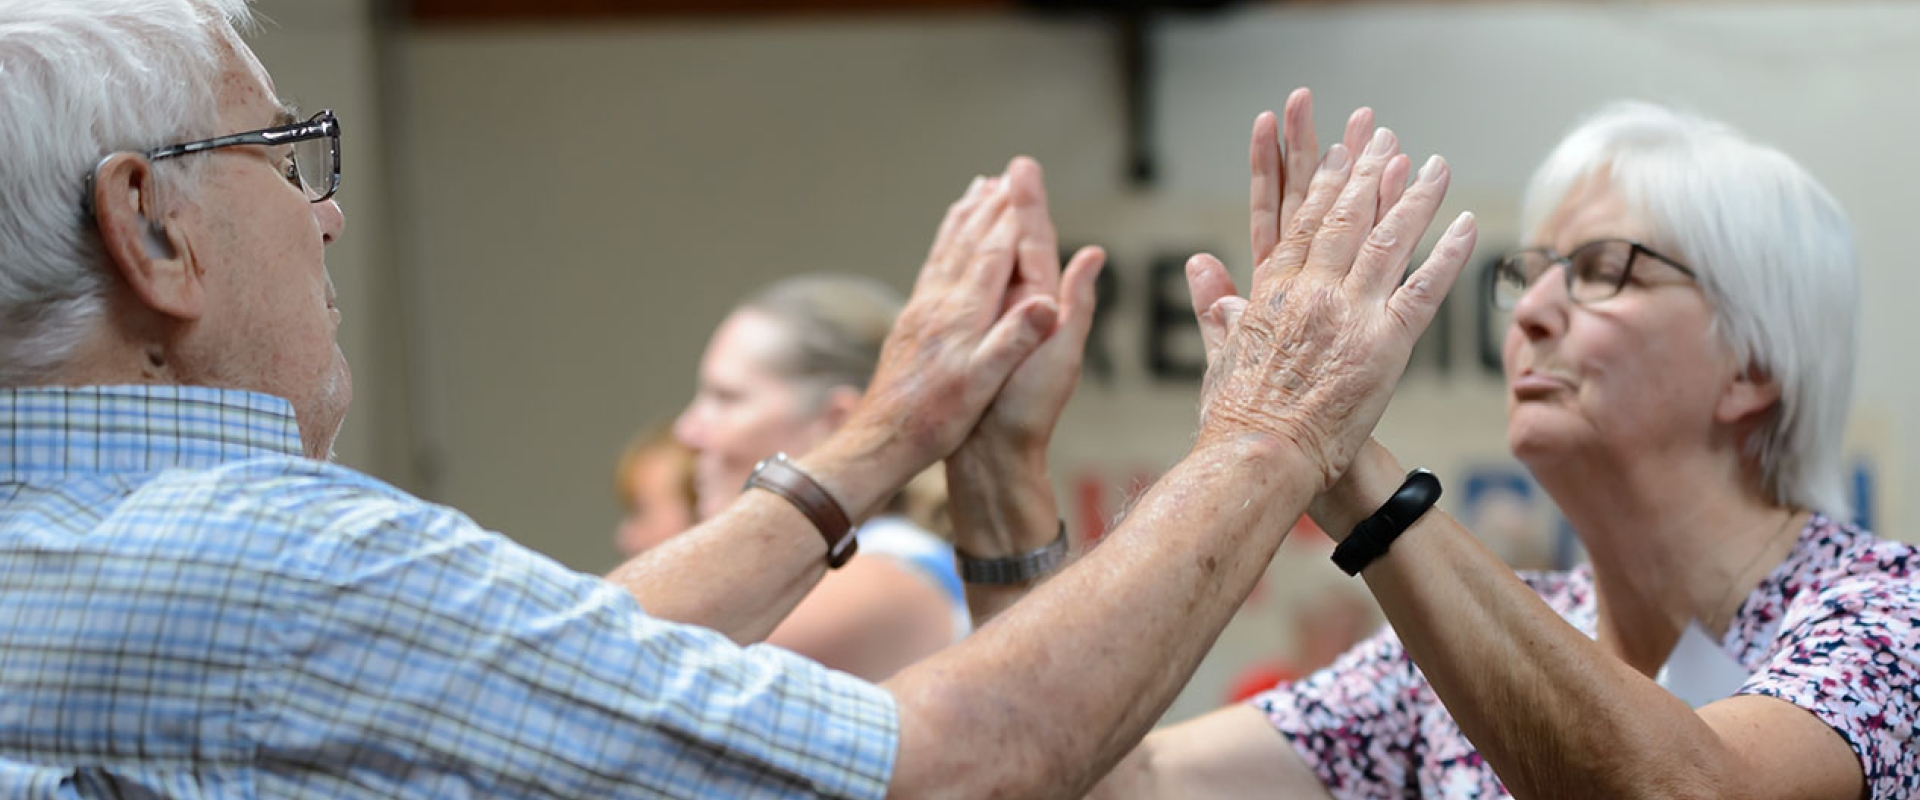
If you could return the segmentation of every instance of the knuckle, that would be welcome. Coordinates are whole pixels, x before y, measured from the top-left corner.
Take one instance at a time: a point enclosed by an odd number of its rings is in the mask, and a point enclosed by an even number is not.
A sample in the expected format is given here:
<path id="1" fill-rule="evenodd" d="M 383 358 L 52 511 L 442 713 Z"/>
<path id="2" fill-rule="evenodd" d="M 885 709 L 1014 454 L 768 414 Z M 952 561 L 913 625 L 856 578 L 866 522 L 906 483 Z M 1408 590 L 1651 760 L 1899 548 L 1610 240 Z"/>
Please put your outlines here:
<path id="1" fill-rule="evenodd" d="M 1316 215 L 1309 212 L 1295 214 L 1286 227 L 1285 236 L 1289 239 L 1296 239 L 1310 237 L 1315 234 L 1320 222 Z"/>
<path id="2" fill-rule="evenodd" d="M 1376 228 L 1362 244 L 1359 257 L 1363 261 L 1379 260 L 1383 261 L 1394 258 L 1397 242 L 1397 236 L 1383 228 Z"/>
<path id="3" fill-rule="evenodd" d="M 1406 298 L 1408 302 L 1423 306 L 1435 300 L 1436 288 L 1431 276 L 1424 271 L 1418 271 L 1408 278 L 1399 290 Z"/>
<path id="4" fill-rule="evenodd" d="M 1342 235 L 1352 232 L 1358 225 L 1359 216 L 1355 208 L 1349 203 L 1340 203 L 1333 207 L 1326 215 L 1321 224 L 1321 232 L 1332 235 Z"/>

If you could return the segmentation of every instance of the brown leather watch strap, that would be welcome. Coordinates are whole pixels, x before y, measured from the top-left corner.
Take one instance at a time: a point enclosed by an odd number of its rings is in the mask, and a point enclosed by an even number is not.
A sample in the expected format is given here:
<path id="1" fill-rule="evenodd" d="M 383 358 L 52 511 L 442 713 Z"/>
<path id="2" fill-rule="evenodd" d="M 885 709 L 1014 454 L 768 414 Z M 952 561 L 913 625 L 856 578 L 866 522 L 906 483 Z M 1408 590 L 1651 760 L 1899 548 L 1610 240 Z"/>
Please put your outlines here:
<path id="1" fill-rule="evenodd" d="M 828 545 L 827 560 L 829 568 L 838 569 L 855 555 L 858 545 L 851 521 L 844 509 L 821 484 L 792 464 L 784 453 L 778 453 L 756 465 L 744 488 L 748 490 L 760 487 L 787 500 L 812 522 Z"/>

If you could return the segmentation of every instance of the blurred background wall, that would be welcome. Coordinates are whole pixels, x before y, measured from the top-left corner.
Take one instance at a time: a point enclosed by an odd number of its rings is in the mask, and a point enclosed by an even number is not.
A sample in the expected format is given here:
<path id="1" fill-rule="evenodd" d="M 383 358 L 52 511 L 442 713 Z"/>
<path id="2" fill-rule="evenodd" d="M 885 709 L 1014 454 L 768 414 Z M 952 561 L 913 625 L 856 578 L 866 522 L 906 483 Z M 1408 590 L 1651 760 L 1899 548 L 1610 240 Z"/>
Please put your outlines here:
<path id="1" fill-rule="evenodd" d="M 341 337 L 356 371 L 356 405 L 338 450 L 343 461 L 454 507 L 577 569 L 600 572 L 613 565 L 610 465 L 635 429 L 673 416 L 690 396 L 700 348 L 727 309 L 755 286 L 799 270 L 869 273 L 906 290 L 945 207 L 974 174 L 995 172 L 1016 152 L 1043 161 L 1064 244 L 1101 243 L 1113 254 L 1089 373 L 1056 438 L 1054 460 L 1063 509 L 1080 535 L 1095 535 L 1134 489 L 1182 453 L 1194 429 L 1197 351 L 1178 267 L 1195 250 L 1213 250 L 1246 276 L 1245 150 L 1249 121 L 1300 84 L 1314 87 L 1325 142 L 1355 105 L 1370 104 L 1416 156 L 1445 153 L 1456 175 L 1443 220 L 1468 207 L 1482 219 L 1481 262 L 1512 246 L 1518 193 L 1530 169 L 1582 114 L 1611 99 L 1641 97 L 1704 112 L 1788 151 L 1824 181 L 1854 216 L 1863 263 L 1861 371 L 1851 444 L 1863 514 L 1880 532 L 1913 541 L 1920 428 L 1897 409 L 1920 406 L 1914 356 L 1920 281 L 1908 258 L 1920 171 L 1907 140 L 1920 125 L 1920 9 L 1906 4 L 1813 3 L 1249 3 L 1207 13 L 1150 15 L 1131 38 L 1113 15 L 951 10 L 736 16 L 647 16 L 498 22 L 437 20 L 371 0 L 258 0 L 271 22 L 252 39 L 286 95 L 339 111 L 345 123 L 347 236 L 329 255 L 348 321 Z M 1432 466 L 1450 479 L 1446 504 L 1518 565 L 1572 559 L 1559 519 L 1504 450 L 1502 384 L 1481 354 L 1481 331 L 1495 325 L 1465 280 L 1425 344 L 1378 434 L 1406 463 Z M 1310 626 L 1362 592 L 1324 562 L 1325 540 L 1301 531 L 1170 716 L 1180 718 L 1217 706 L 1241 671 L 1269 656 L 1297 660 Z M 1136 155 L 1150 155 L 1151 179 L 1135 174 Z"/>

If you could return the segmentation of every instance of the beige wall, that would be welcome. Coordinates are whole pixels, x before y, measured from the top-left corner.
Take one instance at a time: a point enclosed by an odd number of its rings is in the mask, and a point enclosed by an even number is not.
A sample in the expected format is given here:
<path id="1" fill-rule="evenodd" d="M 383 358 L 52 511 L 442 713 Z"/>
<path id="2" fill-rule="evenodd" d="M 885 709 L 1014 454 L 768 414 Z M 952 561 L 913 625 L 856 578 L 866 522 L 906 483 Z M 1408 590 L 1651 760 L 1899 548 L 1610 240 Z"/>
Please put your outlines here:
<path id="1" fill-rule="evenodd" d="M 975 173 L 995 171 L 1015 152 L 1033 152 L 1055 169 L 1057 197 L 1077 207 L 1117 193 L 1116 101 L 1101 32 L 1078 25 L 1039 25 L 1013 20 L 956 20 L 941 24 L 563 29 L 528 32 L 428 33 L 413 38 L 405 97 L 408 192 L 421 201 L 408 214 L 407 258 L 422 274 L 430 412 L 426 419 L 436 495 L 576 567 L 607 567 L 616 512 L 608 484 L 612 460 L 636 427 L 674 415 L 690 395 L 697 357 L 710 330 L 741 295 L 774 277 L 807 269 L 875 274 L 904 290 L 917 268 L 942 209 Z"/>
<path id="2" fill-rule="evenodd" d="M 285 28 L 257 38 L 263 57 L 296 96 L 330 98 L 347 119 L 349 237 L 331 256 L 350 322 L 343 337 L 358 374 L 356 411 L 341 442 L 343 460 L 427 493 L 575 567 L 597 571 L 611 564 L 608 467 L 634 428 L 673 414 L 687 397 L 701 344 L 726 307 L 751 288 L 791 271 L 831 269 L 872 274 L 905 288 L 944 206 L 969 178 L 1025 151 L 1046 163 L 1064 239 L 1109 245 L 1121 287 L 1106 337 L 1118 374 L 1084 385 L 1057 437 L 1055 459 L 1065 509 L 1078 527 L 1118 504 L 1127 483 L 1175 459 L 1192 436 L 1194 386 L 1150 380 L 1142 362 L 1145 270 L 1151 257 L 1209 247 L 1243 266 L 1246 123 L 1297 83 L 1316 87 L 1329 134 L 1340 111 L 1369 102 L 1416 152 L 1444 151 L 1456 166 L 1452 206 L 1481 212 L 1489 250 L 1509 244 L 1517 189 L 1532 165 L 1580 113 L 1610 99 L 1635 95 L 1701 109 L 1787 149 L 1822 177 L 1855 216 L 1865 267 L 1864 342 L 1854 451 L 1875 471 L 1879 528 L 1908 539 L 1920 432 L 1898 412 L 1920 399 L 1905 348 L 1920 337 L 1907 307 L 1920 285 L 1904 259 L 1920 164 L 1904 156 L 1920 110 L 1907 84 L 1920 62 L 1920 9 L 1881 5 L 1644 7 L 1639 5 L 1306 8 L 1171 21 L 1160 31 L 1156 126 L 1165 181 L 1145 192 L 1124 183 L 1122 109 L 1109 31 L 1088 21 L 969 16 L 742 25 L 694 24 L 411 31 L 383 63 L 364 0 L 269 0 Z M 1473 373 L 1418 369 L 1406 381 L 1380 434 L 1404 459 L 1458 475 L 1512 465 L 1504 452 L 1498 383 Z M 1355 591 L 1305 538 L 1294 545 L 1171 714 L 1179 718 L 1214 706 L 1230 672 L 1251 658 L 1289 648 L 1288 611 L 1330 592 Z M 1457 307 L 1456 337 L 1467 339 L 1472 315 Z M 1525 524 L 1546 528 L 1550 512 L 1533 506 Z"/>

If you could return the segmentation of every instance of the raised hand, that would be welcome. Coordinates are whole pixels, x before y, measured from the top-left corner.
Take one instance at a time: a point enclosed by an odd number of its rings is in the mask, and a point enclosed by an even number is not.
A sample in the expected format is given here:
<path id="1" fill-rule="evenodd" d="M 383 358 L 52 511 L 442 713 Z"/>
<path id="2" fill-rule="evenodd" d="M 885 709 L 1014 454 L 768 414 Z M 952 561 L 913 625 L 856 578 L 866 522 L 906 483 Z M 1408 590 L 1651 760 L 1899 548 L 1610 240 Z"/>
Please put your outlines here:
<path id="1" fill-rule="evenodd" d="M 1255 117 L 1249 148 L 1250 190 L 1250 251 L 1256 263 L 1271 256 L 1279 241 L 1279 232 L 1290 222 L 1304 201 L 1310 181 L 1319 166 L 1318 138 L 1314 128 L 1311 90 L 1301 86 L 1290 94 L 1283 110 L 1284 124 L 1279 124 L 1270 110 Z M 1201 324 L 1208 360 L 1212 360 L 1224 338 L 1229 323 L 1244 308 L 1245 298 L 1238 295 L 1226 267 L 1210 254 L 1198 254 L 1188 264 L 1188 281 L 1197 321 Z M 1375 215 L 1383 218 L 1405 190 L 1411 160 L 1404 153 L 1391 158 L 1382 176 L 1381 200 Z M 1373 128 L 1374 112 L 1366 106 L 1351 112 L 1341 140 L 1349 153 L 1362 151 Z M 1217 312 L 1211 313 L 1216 302 L 1224 303 Z"/>
<path id="2" fill-rule="evenodd" d="M 1053 334 L 1017 367 L 975 428 L 947 462 L 957 546 L 975 556 L 996 556 L 1031 550 L 1050 542 L 1056 532 L 1057 515 L 1045 465 L 1046 450 L 1053 430 L 1078 381 L 1085 344 L 1091 326 L 1095 303 L 1095 280 L 1106 256 L 1097 246 L 1079 249 L 1062 274 L 1056 232 L 1048 211 L 1040 165 L 1025 157 L 1013 160 L 1004 176 L 1020 231 L 1014 275 L 1007 302 L 1010 306 L 1034 297 L 1053 297 L 1060 307 L 1060 324 Z"/>
<path id="3" fill-rule="evenodd" d="M 1046 194 L 1039 165 L 1025 157 L 1013 160 L 1004 178 L 1008 183 L 1015 216 L 1021 223 L 1014 284 L 1009 291 L 1008 305 L 1039 297 L 1053 297 L 1060 310 L 1060 326 L 1014 371 L 962 448 L 1001 447 L 1044 451 L 1049 436 L 1076 384 L 1095 306 L 1094 284 L 1106 256 L 1099 247 L 1087 246 L 1076 252 L 1063 273 L 1059 261 L 1057 236 L 1047 208 Z"/>
<path id="4" fill-rule="evenodd" d="M 1251 201 L 1255 254 L 1261 254 L 1268 217 L 1286 226 L 1255 271 L 1253 294 L 1243 304 L 1234 301 L 1231 280 L 1215 258 L 1197 256 L 1189 265 L 1190 284 L 1209 344 L 1210 366 L 1203 390 L 1201 440 L 1247 434 L 1278 436 L 1294 443 L 1319 467 L 1323 491 L 1343 473 L 1381 415 L 1415 342 L 1465 264 L 1476 234 L 1471 215 L 1462 215 L 1442 238 L 1425 264 L 1402 284 L 1400 279 L 1413 249 L 1438 209 L 1450 176 L 1444 161 L 1435 156 L 1403 196 L 1404 168 L 1393 133 L 1378 129 L 1356 161 L 1345 143 L 1335 146 L 1311 177 L 1296 209 L 1288 216 L 1285 187 L 1300 182 L 1297 168 L 1278 176 L 1281 153 L 1267 153 L 1275 139 L 1270 114 L 1256 120 L 1251 162 L 1254 174 Z M 1289 141 L 1296 152 L 1309 142 L 1310 112 L 1303 92 L 1289 101 Z"/>
<path id="5" fill-rule="evenodd" d="M 901 455 L 900 467 L 911 474 L 952 452 L 968 434 L 1014 370 L 1050 335 L 1058 318 L 1058 305 L 1052 296 L 1036 294 L 1007 303 L 1022 223 L 1012 202 L 1010 182 L 979 177 L 948 211 L 909 299 L 883 347 L 880 362 L 862 402 L 848 423 L 889 439 Z"/>
<path id="6" fill-rule="evenodd" d="M 1313 118 L 1311 91 L 1304 87 L 1292 91 L 1284 108 L 1284 126 L 1277 130 L 1273 112 L 1264 112 L 1256 117 L 1249 149 L 1251 234 L 1252 256 L 1257 264 L 1271 255 L 1287 222 L 1292 219 L 1305 199 L 1310 182 L 1319 165 L 1319 152 Z M 1350 114 L 1342 140 L 1349 153 L 1360 153 L 1373 129 L 1374 114 L 1370 108 L 1363 107 Z M 1404 155 L 1396 157 L 1385 177 L 1392 178 L 1393 163 L 1400 164 L 1399 181 L 1385 180 L 1384 185 L 1404 187 L 1407 160 Z M 1278 135 L 1284 132 L 1284 142 Z"/>

